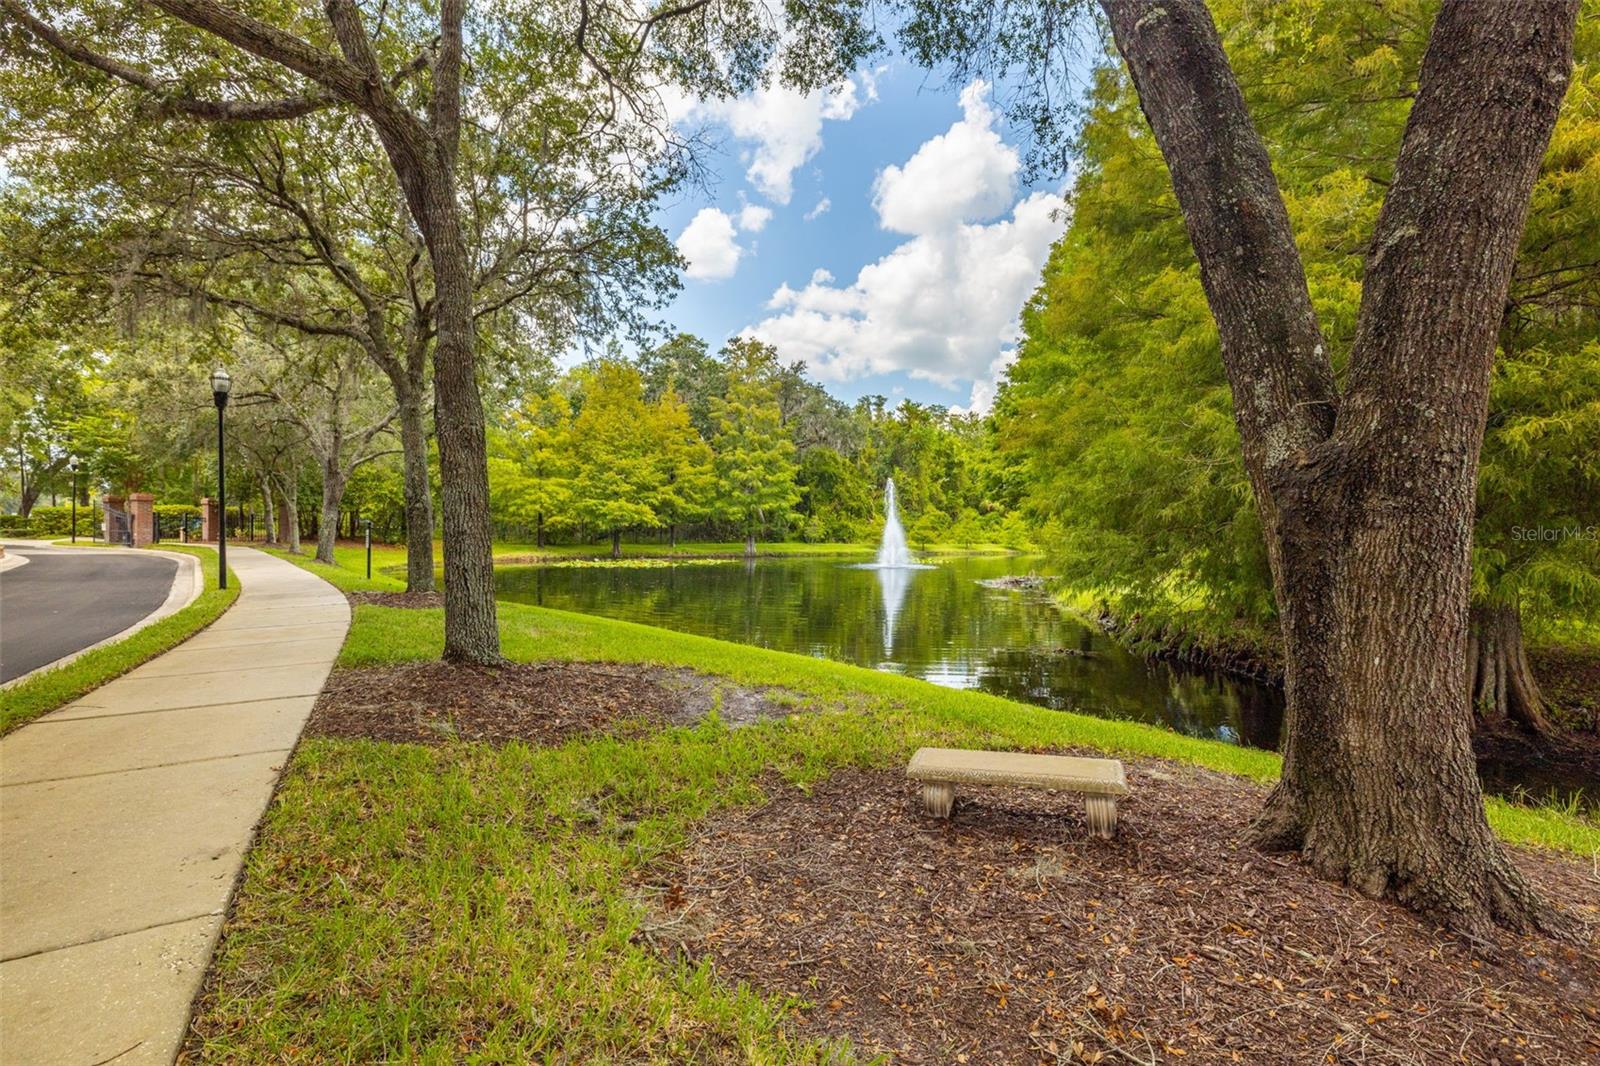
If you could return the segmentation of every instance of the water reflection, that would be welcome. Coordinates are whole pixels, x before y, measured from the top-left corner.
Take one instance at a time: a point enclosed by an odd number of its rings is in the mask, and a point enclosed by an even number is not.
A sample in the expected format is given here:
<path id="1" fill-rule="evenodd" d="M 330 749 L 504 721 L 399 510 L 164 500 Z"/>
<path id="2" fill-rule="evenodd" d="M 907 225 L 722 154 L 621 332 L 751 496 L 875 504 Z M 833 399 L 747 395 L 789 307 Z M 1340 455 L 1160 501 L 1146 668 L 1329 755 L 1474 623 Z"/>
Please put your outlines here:
<path id="1" fill-rule="evenodd" d="M 986 588 L 978 581 L 1029 572 L 1038 564 L 1026 558 L 960 559 L 922 569 L 843 566 L 832 560 L 785 559 L 635 568 L 507 567 L 497 575 L 502 598 L 614 617 L 756 645 L 893 670 L 949 687 L 977 689 L 1048 707 L 1160 724 L 1188 734 L 1275 748 L 1283 701 L 1276 690 L 1216 675 L 1192 672 L 1134 657 L 1096 629 L 1061 614 L 1042 593 Z"/>
<path id="2" fill-rule="evenodd" d="M 903 608 L 912 575 L 915 571 L 908 568 L 898 567 L 881 567 L 875 570 L 881 592 L 883 611 L 883 657 L 887 660 L 892 660 L 894 655 L 894 642 L 896 622 Z"/>

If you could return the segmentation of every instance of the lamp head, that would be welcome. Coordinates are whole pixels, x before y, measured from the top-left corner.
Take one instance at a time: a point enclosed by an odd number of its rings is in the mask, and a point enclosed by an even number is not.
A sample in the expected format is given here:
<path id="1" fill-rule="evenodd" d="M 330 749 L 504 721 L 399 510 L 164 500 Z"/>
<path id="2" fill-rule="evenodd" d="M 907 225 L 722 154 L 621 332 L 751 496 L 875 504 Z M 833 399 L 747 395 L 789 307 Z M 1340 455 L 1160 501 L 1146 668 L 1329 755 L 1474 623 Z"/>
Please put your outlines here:
<path id="1" fill-rule="evenodd" d="M 228 401 L 228 397 L 231 390 L 231 377 L 225 367 L 218 366 L 212 373 L 211 380 L 215 404 L 219 408 L 225 407 Z"/>

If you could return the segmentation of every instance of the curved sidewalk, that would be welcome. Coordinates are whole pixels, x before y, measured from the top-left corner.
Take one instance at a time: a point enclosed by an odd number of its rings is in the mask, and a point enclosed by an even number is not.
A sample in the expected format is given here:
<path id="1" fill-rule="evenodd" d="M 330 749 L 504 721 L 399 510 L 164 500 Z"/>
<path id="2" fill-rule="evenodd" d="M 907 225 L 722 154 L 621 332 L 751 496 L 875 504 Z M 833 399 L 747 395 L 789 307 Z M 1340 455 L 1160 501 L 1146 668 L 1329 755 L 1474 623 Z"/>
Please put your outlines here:
<path id="1" fill-rule="evenodd" d="M 230 569 L 241 582 L 240 598 L 216 623 L 179 646 L 74 702 L 0 739 L 0 1059 L 35 1064 L 170 1063 L 175 1057 L 250 840 L 348 630 L 350 611 L 345 597 L 323 580 L 281 559 L 243 547 L 229 549 Z"/>

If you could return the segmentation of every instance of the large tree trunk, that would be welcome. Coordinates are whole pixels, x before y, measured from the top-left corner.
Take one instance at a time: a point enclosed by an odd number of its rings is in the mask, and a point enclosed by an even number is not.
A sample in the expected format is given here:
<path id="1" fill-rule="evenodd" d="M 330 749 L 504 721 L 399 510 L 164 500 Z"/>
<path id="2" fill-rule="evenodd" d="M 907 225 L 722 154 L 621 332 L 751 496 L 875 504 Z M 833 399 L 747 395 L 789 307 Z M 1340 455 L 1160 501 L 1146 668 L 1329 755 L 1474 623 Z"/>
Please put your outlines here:
<path id="1" fill-rule="evenodd" d="M 1446 0 L 1434 27 L 1395 173 L 1369 253 L 1345 396 L 1338 396 L 1281 196 L 1210 17 L 1201 0 L 1102 0 L 1169 169 L 1220 335 L 1248 467 L 1266 533 L 1284 635 L 1286 708 L 1283 776 L 1254 829 L 1255 840 L 1270 848 L 1297 848 L 1317 871 L 1474 933 L 1496 919 L 1514 927 L 1564 928 L 1513 867 L 1487 825 L 1471 748 L 1466 669 L 1470 558 L 1477 474 L 1495 337 L 1531 191 L 1569 74 L 1577 0 L 1512 5 Z"/>
<path id="2" fill-rule="evenodd" d="M 399 397 L 406 528 L 407 567 L 407 591 L 413 593 L 434 591 L 433 534 L 433 513 L 424 412 L 420 390 L 408 389 Z"/>
<path id="3" fill-rule="evenodd" d="M 274 526 L 274 511 L 272 495 L 270 474 L 263 472 L 259 478 L 263 509 L 263 543 L 271 544 L 276 542 Z"/>
<path id="4" fill-rule="evenodd" d="M 334 548 L 340 525 L 342 499 L 347 477 L 335 464 L 324 465 L 323 482 L 316 560 L 331 565 L 335 564 Z"/>
<path id="5" fill-rule="evenodd" d="M 756 554 L 756 536 L 754 530 L 749 530 L 746 536 L 744 553 L 747 558 L 754 558 Z"/>
<path id="6" fill-rule="evenodd" d="M 620 530 L 614 529 L 610 533 L 611 541 L 611 559 L 621 559 Z"/>
<path id="7" fill-rule="evenodd" d="M 299 554 L 301 549 L 300 540 L 300 518 L 298 508 L 298 467 L 291 461 L 281 487 L 285 508 L 285 521 L 286 529 L 279 531 L 286 550 L 291 554 Z"/>
<path id="8" fill-rule="evenodd" d="M 544 514 L 541 510 L 536 517 L 536 547 L 542 550 L 545 546 L 545 518 Z"/>
<path id="9" fill-rule="evenodd" d="M 1557 730 L 1547 715 L 1548 704 L 1541 693 L 1529 662 L 1523 637 L 1519 607 L 1514 604 L 1473 604 L 1469 616 L 1468 663 L 1473 707 L 1479 721 L 1492 727 L 1514 722 L 1542 736 L 1552 735 Z"/>

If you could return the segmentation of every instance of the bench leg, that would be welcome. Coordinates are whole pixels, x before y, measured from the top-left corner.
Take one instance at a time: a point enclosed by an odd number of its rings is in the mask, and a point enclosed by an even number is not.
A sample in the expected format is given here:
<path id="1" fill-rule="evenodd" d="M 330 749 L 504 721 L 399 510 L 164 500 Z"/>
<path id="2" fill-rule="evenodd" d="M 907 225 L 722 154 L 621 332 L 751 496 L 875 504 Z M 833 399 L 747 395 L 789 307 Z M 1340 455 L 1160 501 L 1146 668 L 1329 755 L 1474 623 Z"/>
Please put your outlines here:
<path id="1" fill-rule="evenodd" d="M 1115 836 L 1117 820 L 1117 797 L 1098 795 L 1087 795 L 1086 800 L 1086 808 L 1089 826 L 1092 834 L 1103 839 L 1111 839 Z"/>
<path id="2" fill-rule="evenodd" d="M 952 813 L 955 791 L 953 783 L 945 782 L 925 782 L 922 787 L 922 797 L 927 813 L 937 818 L 948 819 Z"/>

